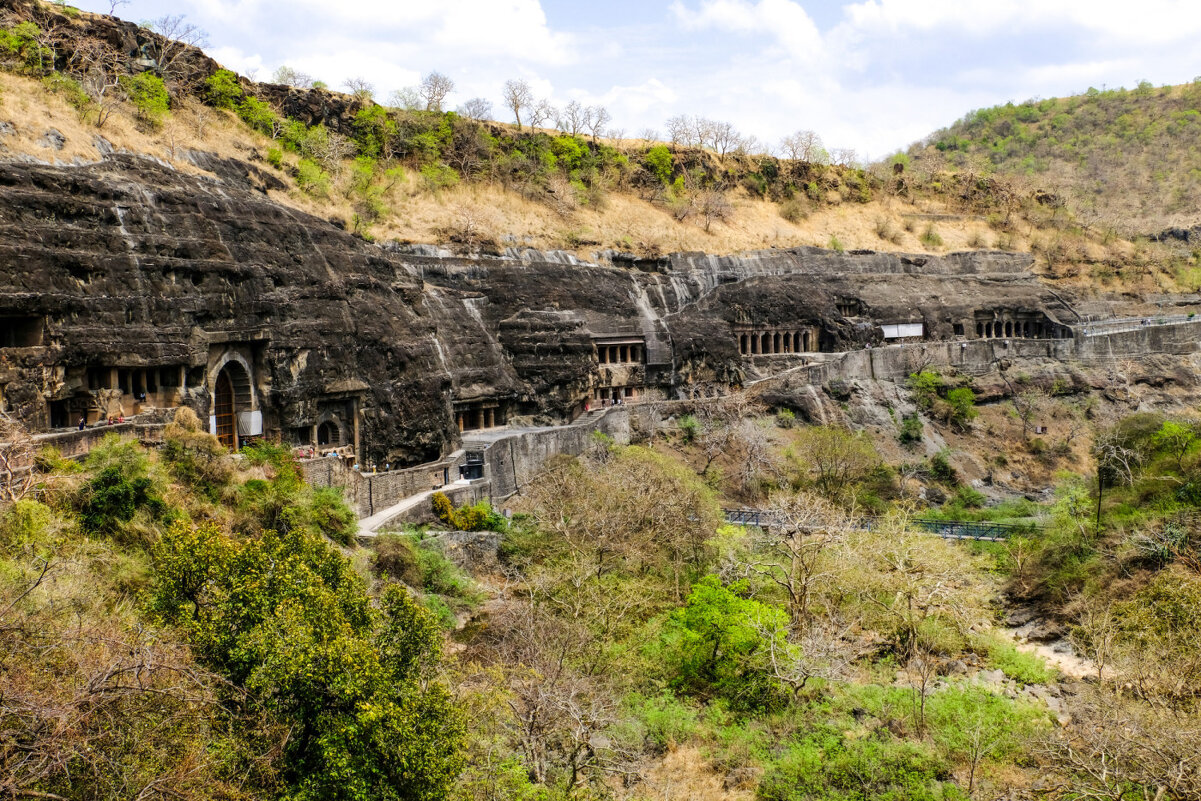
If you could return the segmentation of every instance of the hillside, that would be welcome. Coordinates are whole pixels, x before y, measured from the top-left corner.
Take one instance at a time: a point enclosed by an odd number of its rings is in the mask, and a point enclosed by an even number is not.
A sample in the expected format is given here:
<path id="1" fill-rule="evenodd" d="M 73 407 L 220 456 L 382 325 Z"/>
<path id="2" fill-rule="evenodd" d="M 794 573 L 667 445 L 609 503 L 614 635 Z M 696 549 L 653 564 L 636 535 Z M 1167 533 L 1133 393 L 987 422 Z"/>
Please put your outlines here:
<path id="1" fill-rule="evenodd" d="M 379 105 L 369 96 L 253 82 L 155 28 L 34 0 L 0 0 L 0 798 L 69 801 L 1063 801 L 1198 801 L 1201 773 L 1201 250 L 1121 237 L 1027 176 L 985 174 L 970 158 L 957 167 L 940 151 L 863 169 L 643 141 L 611 140 Z"/>
<path id="2" fill-rule="evenodd" d="M 0 58 L 6 73 L 0 97 L 4 144 L 10 154 L 41 160 L 95 161 L 114 149 L 152 156 L 183 172 L 215 174 L 200 151 L 260 168 L 263 191 L 278 202 L 329 220 L 362 237 L 376 241 L 439 242 L 459 249 L 492 252 L 512 246 L 570 250 L 587 259 L 606 249 L 651 257 L 682 251 L 730 253 L 753 248 L 819 247 L 937 253 L 977 248 L 1035 252 L 1049 276 L 1092 279 L 1097 271 L 1125 282 L 1134 274 L 1121 268 L 1134 252 L 1129 243 L 1081 225 L 1028 182 L 977 180 L 974 171 L 860 169 L 736 151 L 724 153 L 639 140 L 609 140 L 469 119 L 456 114 L 384 107 L 367 96 L 257 83 L 231 73 L 195 48 L 120 19 L 27 0 L 4 0 Z M 157 48 L 174 60 L 160 75 L 137 65 L 140 52 Z M 1175 265 L 1163 270 L 1162 289 L 1193 285 Z M 1134 260 L 1159 267 L 1164 258 L 1143 248 Z"/>
<path id="3" fill-rule="evenodd" d="M 1170 227 L 1189 228 L 1201 222 L 1197 199 L 1201 181 L 1201 82 L 1157 88 L 1143 82 L 1136 89 L 1090 90 L 1083 95 L 1036 100 L 977 110 L 910 148 L 909 155 L 926 169 L 969 169 L 1042 187 L 1061 195 L 1079 219 L 1095 229 L 1115 231 L 1124 236 L 1156 234 Z"/>

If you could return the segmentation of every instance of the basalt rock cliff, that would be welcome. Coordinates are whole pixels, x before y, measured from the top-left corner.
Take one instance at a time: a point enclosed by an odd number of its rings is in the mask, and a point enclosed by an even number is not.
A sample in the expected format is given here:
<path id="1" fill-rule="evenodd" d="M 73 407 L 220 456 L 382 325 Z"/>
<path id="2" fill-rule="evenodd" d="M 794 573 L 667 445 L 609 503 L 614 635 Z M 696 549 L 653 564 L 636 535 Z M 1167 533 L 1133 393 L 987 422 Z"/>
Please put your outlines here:
<path id="1" fill-rule="evenodd" d="M 717 257 L 688 253 L 646 261 L 614 254 L 589 264 L 565 254 L 515 250 L 500 256 L 459 256 L 430 247 L 380 246 L 268 199 L 258 170 L 234 161 L 206 162 L 212 177 L 187 175 L 148 158 L 114 155 L 82 167 L 0 162 L 0 332 L 4 336 L 0 380 L 7 409 L 35 429 L 73 425 L 76 420 L 184 403 L 214 421 L 221 405 L 219 379 L 232 359 L 241 365 L 231 380 L 233 404 L 260 417 L 239 433 L 306 443 L 322 420 L 336 423 L 324 436 L 350 443 L 353 430 L 365 459 L 405 464 L 429 460 L 453 447 L 461 429 L 511 422 L 552 423 L 572 419 L 587 403 L 614 398 L 667 398 L 717 394 L 832 352 L 863 347 L 907 325 L 908 335 L 931 339 L 992 336 L 1003 336 L 1055 337 L 1072 311 L 1030 275 L 1027 255 L 984 252 L 937 257 L 802 249 Z"/>

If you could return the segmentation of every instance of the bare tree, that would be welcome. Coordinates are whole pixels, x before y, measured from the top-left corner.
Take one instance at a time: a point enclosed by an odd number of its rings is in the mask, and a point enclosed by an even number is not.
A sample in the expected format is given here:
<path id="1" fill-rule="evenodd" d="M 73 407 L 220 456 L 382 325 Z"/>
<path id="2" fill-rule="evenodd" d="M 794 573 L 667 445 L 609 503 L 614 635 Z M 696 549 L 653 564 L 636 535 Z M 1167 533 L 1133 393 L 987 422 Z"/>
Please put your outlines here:
<path id="1" fill-rule="evenodd" d="M 1022 423 L 1022 437 L 1024 442 L 1029 439 L 1029 429 L 1032 424 L 1045 410 L 1050 397 L 1043 389 L 1036 387 L 1028 387 L 1012 395 L 1011 401 L 1014 413 Z"/>
<path id="2" fill-rule="evenodd" d="M 447 96 L 453 90 L 455 85 L 452 79 L 441 73 L 435 71 L 426 75 L 422 80 L 418 88 L 418 93 L 425 102 L 425 107 L 427 111 L 441 112 L 443 104 Z"/>
<path id="3" fill-rule="evenodd" d="M 637 138 L 648 144 L 658 142 L 662 140 L 660 132 L 652 128 L 646 127 L 639 131 Z"/>
<path id="4" fill-rule="evenodd" d="M 375 91 L 373 84 L 363 77 L 353 77 L 347 79 L 343 85 L 356 99 L 367 102 L 372 100 Z"/>
<path id="5" fill-rule="evenodd" d="M 585 110 L 584 119 L 585 126 L 591 134 L 593 143 L 596 144 L 597 140 L 605 132 L 605 127 L 611 120 L 610 114 L 606 108 L 598 105 L 589 107 Z"/>
<path id="6" fill-rule="evenodd" d="M 483 121 L 491 119 L 493 111 L 491 102 L 484 98 L 477 97 L 467 100 L 459 109 L 459 113 L 463 116 L 476 121 Z"/>
<path id="7" fill-rule="evenodd" d="M 721 122 L 707 121 L 707 141 L 714 151 L 723 157 L 738 146 L 741 140 L 741 136 L 735 127 L 730 122 Z"/>
<path id="8" fill-rule="evenodd" d="M 856 150 L 852 148 L 837 148 L 830 151 L 830 158 L 833 164 L 845 167 L 855 167 L 858 163 L 858 156 Z"/>
<path id="9" fill-rule="evenodd" d="M 838 680 L 846 677 L 857 654 L 849 642 L 849 627 L 840 627 L 831 622 L 808 628 L 800 636 L 792 636 L 788 632 L 760 623 L 755 626 L 766 648 L 756 655 L 768 674 L 791 690 L 795 700 L 812 679 Z"/>
<path id="10" fill-rule="evenodd" d="M 389 98 L 388 104 L 394 108 L 411 111 L 420 109 L 422 105 L 422 101 L 417 89 L 413 87 L 406 87 L 401 89 L 393 91 Z M 491 114 L 491 105 L 488 103 L 488 113 Z"/>
<path id="11" fill-rule="evenodd" d="M 811 600 L 819 589 L 834 582 L 837 576 L 837 563 L 829 557 L 833 546 L 843 542 L 850 523 L 848 516 L 837 506 L 817 496 L 806 493 L 775 494 L 768 503 L 769 523 L 762 536 L 756 540 L 752 555 L 746 564 L 749 570 L 779 587 L 785 595 L 792 633 L 798 634 L 812 625 Z"/>
<path id="12" fill-rule="evenodd" d="M 272 82 L 276 84 L 297 88 L 308 88 L 312 86 L 313 82 L 313 78 L 309 75 L 294 69 L 286 65 L 282 65 L 273 72 Z"/>
<path id="13" fill-rule="evenodd" d="M 1145 703 L 1124 698 L 1106 689 L 1082 685 L 1079 693 L 1067 697 L 1068 711 L 1075 723 L 1069 731 L 1048 736 L 1041 750 L 1061 777 L 1061 790 L 1067 790 L 1073 798 L 1093 800 L 1133 797 L 1132 788 L 1139 788 L 1138 797 L 1162 801 L 1201 797 L 1201 764 L 1196 757 L 1201 751 L 1201 727 L 1194 716 L 1172 714 Z"/>
<path id="14" fill-rule="evenodd" d="M 585 130 L 588 125 L 589 110 L 577 101 L 573 100 L 564 106 L 556 121 L 557 126 L 561 132 L 574 136 Z"/>
<path id="15" fill-rule="evenodd" d="M 69 60 L 76 73 L 82 75 L 80 82 L 91 101 L 96 115 L 96 127 L 103 127 L 118 102 L 119 77 L 123 70 L 123 58 L 104 41 L 93 38 L 81 38 L 76 44 Z"/>
<path id="16" fill-rule="evenodd" d="M 554 121 L 558 115 L 558 110 L 549 100 L 544 98 L 532 104 L 529 109 L 529 123 L 531 127 L 535 128 L 540 126 L 544 123 Z"/>
<path id="17" fill-rule="evenodd" d="M 116 16 L 116 11 L 119 7 L 124 6 L 129 4 L 130 0 L 109 0 L 109 7 L 108 16 Z"/>
<path id="18" fill-rule="evenodd" d="M 693 144 L 693 127 L 690 119 L 685 115 L 678 115 L 667 120 L 666 127 L 671 144 L 678 145 L 688 145 Z"/>
<path id="19" fill-rule="evenodd" d="M 696 193 L 695 204 L 695 210 L 704 221 L 704 231 L 709 232 L 714 222 L 723 222 L 729 219 L 733 213 L 733 207 L 726 194 L 724 187 L 718 186 L 711 186 L 701 189 Z"/>
<path id="20" fill-rule="evenodd" d="M 33 438 L 21 424 L 5 412 L 0 412 L 0 496 L 10 502 L 21 499 L 30 493 L 36 485 L 35 462 L 36 450 Z"/>
<path id="21" fill-rule="evenodd" d="M 786 159 L 815 163 L 819 161 L 819 154 L 825 155 L 820 136 L 814 131 L 807 129 L 797 131 L 782 138 L 780 144 L 780 149 Z"/>
<path id="22" fill-rule="evenodd" d="M 203 50 L 209 44 L 207 33 L 197 26 L 186 21 L 185 15 L 166 15 L 151 22 L 151 29 L 164 39 L 159 44 L 159 54 L 156 60 L 158 72 L 166 78 L 179 82 L 184 82 L 184 56 L 191 50 Z"/>
<path id="23" fill-rule="evenodd" d="M 503 91 L 504 101 L 507 108 L 513 112 L 518 129 L 522 128 L 521 111 L 529 108 L 533 102 L 533 95 L 529 84 L 524 80 L 509 80 L 504 84 Z"/>

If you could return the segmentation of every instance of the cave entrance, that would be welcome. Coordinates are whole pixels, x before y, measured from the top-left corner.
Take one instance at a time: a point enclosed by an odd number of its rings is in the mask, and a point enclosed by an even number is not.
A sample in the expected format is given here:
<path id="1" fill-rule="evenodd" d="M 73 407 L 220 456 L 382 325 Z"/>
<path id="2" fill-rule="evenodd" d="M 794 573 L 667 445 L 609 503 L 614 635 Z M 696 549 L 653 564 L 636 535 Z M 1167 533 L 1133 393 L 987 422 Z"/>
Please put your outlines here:
<path id="1" fill-rule="evenodd" d="M 336 422 L 328 420 L 319 425 L 317 429 L 317 445 L 322 447 L 327 446 L 339 446 L 342 444 L 340 428 Z"/>
<path id="2" fill-rule="evenodd" d="M 220 442 L 227 447 L 236 450 L 239 444 L 237 417 L 239 411 L 249 411 L 252 404 L 249 374 L 241 364 L 235 361 L 231 361 L 222 368 L 217 377 L 214 390 L 214 415 L 216 419 L 216 434 Z"/>

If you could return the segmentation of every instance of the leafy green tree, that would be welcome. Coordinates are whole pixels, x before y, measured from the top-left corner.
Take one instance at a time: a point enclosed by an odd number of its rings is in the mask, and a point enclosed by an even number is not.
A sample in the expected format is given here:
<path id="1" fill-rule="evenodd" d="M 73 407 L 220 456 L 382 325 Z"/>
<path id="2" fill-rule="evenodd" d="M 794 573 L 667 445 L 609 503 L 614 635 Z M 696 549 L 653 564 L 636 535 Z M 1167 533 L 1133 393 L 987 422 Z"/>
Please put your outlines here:
<path id="1" fill-rule="evenodd" d="M 243 98 L 243 91 L 235 74 L 228 70 L 219 70 L 206 79 L 205 97 L 211 105 L 219 108 L 234 109 Z"/>
<path id="2" fill-rule="evenodd" d="M 948 419 L 952 424 L 960 428 L 964 427 L 978 416 L 978 412 L 975 407 L 975 394 L 969 387 L 960 387 L 947 391 L 946 401 L 950 408 Z"/>
<path id="3" fill-rule="evenodd" d="M 371 105 L 361 110 L 356 114 L 354 122 L 354 138 L 362 155 L 371 158 L 391 158 L 399 131 L 398 126 L 384 107 L 376 105 Z"/>
<path id="4" fill-rule="evenodd" d="M 654 175 L 665 185 L 670 184 L 673 166 L 673 156 L 666 145 L 660 144 L 650 148 L 646 154 L 644 161 L 649 171 Z"/>
<path id="5" fill-rule="evenodd" d="M 229 704 L 244 713 L 271 715 L 285 721 L 291 730 L 278 756 L 288 798 L 298 801 L 390 801 L 445 798 L 462 764 L 464 725 L 445 688 L 435 677 L 442 639 L 432 618 L 397 584 L 387 588 L 377 609 L 370 602 L 363 582 L 346 559 L 316 536 L 299 528 L 283 535 L 270 531 L 241 543 L 227 538 L 212 525 L 192 526 L 177 523 L 154 548 L 155 581 L 148 595 L 148 609 L 157 619 L 185 631 L 199 660 L 231 681 Z"/>
<path id="6" fill-rule="evenodd" d="M 138 118 L 149 125 L 157 127 L 169 110 L 169 94 L 162 79 L 148 71 L 132 76 L 122 76 L 120 83 L 130 101 L 135 107 Z"/>
<path id="7" fill-rule="evenodd" d="M 143 476 L 131 477 L 124 475 L 118 467 L 112 466 L 106 468 L 84 487 L 84 498 L 80 510 L 80 521 L 83 528 L 90 533 L 111 535 L 119 532 L 122 524 L 130 522 L 139 509 L 146 508 L 155 516 L 161 515 L 165 509 L 162 499 L 155 493 L 150 478 Z"/>
<path id="8" fill-rule="evenodd" d="M 1167 453 L 1176 459 L 1178 469 L 1183 470 L 1183 461 L 1185 456 L 1191 450 L 1197 439 L 1194 427 L 1188 424 L 1171 420 L 1165 420 L 1160 429 L 1152 437 L 1152 443 L 1156 449 Z"/>
<path id="9" fill-rule="evenodd" d="M 695 584 L 683 607 L 670 615 L 663 631 L 661 644 L 676 686 L 685 691 L 703 696 L 716 694 L 745 709 L 769 706 L 780 697 L 780 690 L 765 668 L 763 658 L 769 647 L 768 637 L 782 638 L 788 626 L 788 617 L 784 609 L 746 597 L 750 588 L 744 579 L 724 587 L 718 577 L 709 574 Z"/>

